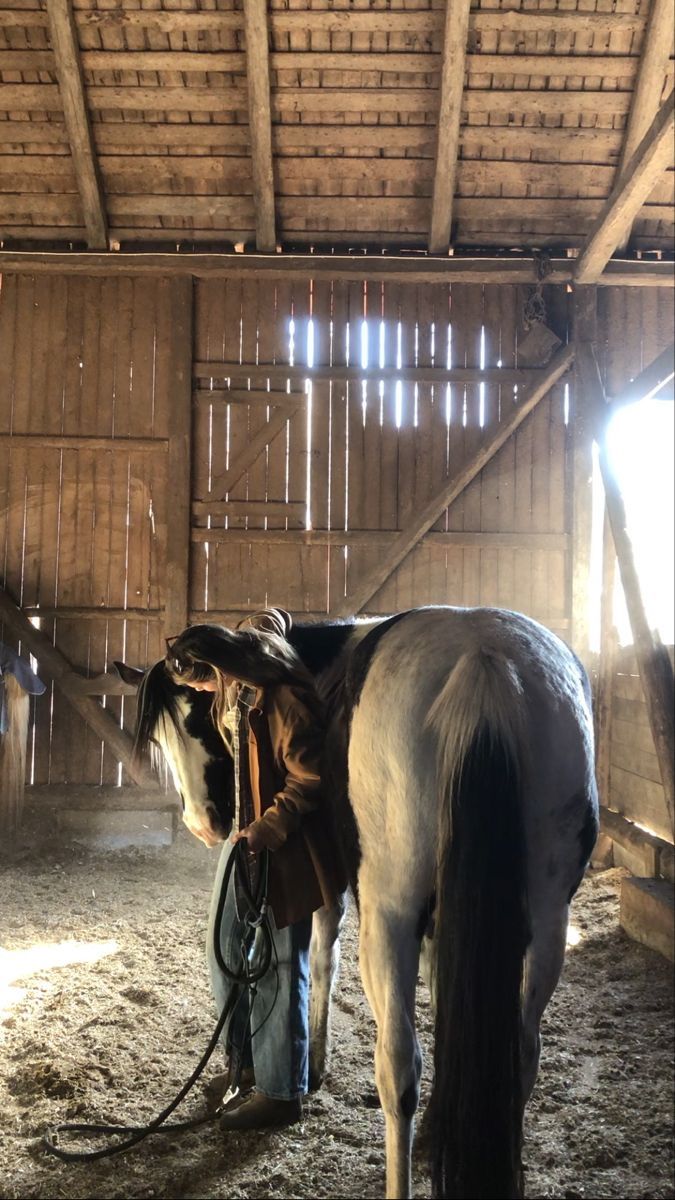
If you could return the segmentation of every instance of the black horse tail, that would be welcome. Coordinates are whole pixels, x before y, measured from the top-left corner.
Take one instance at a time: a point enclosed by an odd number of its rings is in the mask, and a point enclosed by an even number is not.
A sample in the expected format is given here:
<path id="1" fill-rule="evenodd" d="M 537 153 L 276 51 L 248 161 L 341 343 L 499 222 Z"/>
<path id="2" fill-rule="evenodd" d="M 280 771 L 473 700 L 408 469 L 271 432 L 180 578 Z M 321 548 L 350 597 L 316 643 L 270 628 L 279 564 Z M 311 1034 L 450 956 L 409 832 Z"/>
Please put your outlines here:
<path id="1" fill-rule="evenodd" d="M 462 1200 L 510 1200 L 523 1194 L 521 1157 L 523 1108 L 520 1043 L 521 1023 L 520 997 L 525 953 L 530 939 L 523 816 L 521 795 L 524 754 L 522 686 L 512 663 L 499 652 L 478 648 L 461 657 L 428 716 L 439 742 L 439 781 L 443 796 L 438 867 L 434 972 L 436 1003 L 434 1081 L 429 1111 L 434 1195 Z"/>

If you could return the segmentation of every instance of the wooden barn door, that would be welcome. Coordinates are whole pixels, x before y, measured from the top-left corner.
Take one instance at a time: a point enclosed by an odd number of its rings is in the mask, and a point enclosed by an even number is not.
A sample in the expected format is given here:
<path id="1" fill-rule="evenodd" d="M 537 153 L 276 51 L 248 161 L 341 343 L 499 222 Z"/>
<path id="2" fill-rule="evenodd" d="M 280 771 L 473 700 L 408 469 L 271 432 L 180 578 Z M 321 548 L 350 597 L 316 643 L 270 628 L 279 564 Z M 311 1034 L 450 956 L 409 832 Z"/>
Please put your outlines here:
<path id="1" fill-rule="evenodd" d="M 523 298 L 511 287 L 351 283 L 323 280 L 197 282 L 195 312 L 193 543 L 190 606 L 193 619 L 236 619 L 237 614 L 269 602 L 309 615 L 392 612 L 418 603 L 495 604 L 523 609 L 563 633 L 569 628 L 570 600 L 569 456 L 570 438 L 569 350 L 561 349 L 551 365 L 538 370 L 518 365 L 518 318 Z"/>
<path id="2" fill-rule="evenodd" d="M 180 589 L 166 589 L 169 565 L 184 560 L 183 612 L 186 616 L 187 524 L 183 551 L 173 546 L 180 520 L 179 503 L 166 504 L 170 469 L 172 498 L 188 483 L 175 477 L 180 406 L 181 367 L 179 345 L 180 286 L 167 280 L 24 276 L 3 278 L 0 299 L 0 543 L 4 598 L 21 609 L 28 628 L 21 644 L 24 655 L 30 649 L 54 668 L 47 693 L 34 703 L 28 780 L 35 784 L 118 784 L 129 778 L 120 764 L 130 743 L 123 726 L 133 726 L 135 705 L 106 675 L 116 658 L 144 666 L 161 655 L 167 602 L 172 619 L 180 619 Z M 189 422 L 190 329 L 185 340 L 187 412 Z M 6 623 L 2 637 L 15 642 L 17 632 Z M 30 626 L 44 640 L 32 644 Z"/>

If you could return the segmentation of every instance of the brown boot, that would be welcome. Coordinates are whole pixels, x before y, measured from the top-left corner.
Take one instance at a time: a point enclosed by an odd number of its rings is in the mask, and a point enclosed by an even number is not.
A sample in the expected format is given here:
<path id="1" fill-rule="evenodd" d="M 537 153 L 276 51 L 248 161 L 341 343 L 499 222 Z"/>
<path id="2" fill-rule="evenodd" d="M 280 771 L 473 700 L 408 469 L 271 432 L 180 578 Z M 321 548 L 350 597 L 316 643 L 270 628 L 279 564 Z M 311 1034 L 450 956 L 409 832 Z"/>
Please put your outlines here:
<path id="1" fill-rule="evenodd" d="M 220 1107 L 231 1083 L 230 1072 L 226 1071 L 213 1077 L 205 1086 L 206 1105 L 209 1112 L 216 1112 Z M 253 1068 L 244 1068 L 240 1075 L 238 1096 L 251 1091 L 255 1084 L 255 1077 Z"/>
<path id="2" fill-rule="evenodd" d="M 289 1100 L 275 1099 L 260 1091 L 254 1090 L 243 1096 L 237 1095 L 226 1107 L 219 1121 L 220 1128 L 225 1131 L 238 1131 L 289 1126 L 302 1120 L 302 1103 L 299 1097 Z"/>

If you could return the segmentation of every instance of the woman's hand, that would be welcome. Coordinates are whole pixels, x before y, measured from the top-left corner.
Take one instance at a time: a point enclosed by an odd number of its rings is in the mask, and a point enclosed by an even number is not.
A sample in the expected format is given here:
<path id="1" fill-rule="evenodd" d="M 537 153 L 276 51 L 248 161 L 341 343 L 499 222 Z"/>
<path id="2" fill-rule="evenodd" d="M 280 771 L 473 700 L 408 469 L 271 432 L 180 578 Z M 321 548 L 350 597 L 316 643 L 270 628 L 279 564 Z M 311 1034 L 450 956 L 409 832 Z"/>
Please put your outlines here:
<path id="1" fill-rule="evenodd" d="M 249 851 L 253 853 L 258 853 L 265 848 L 265 843 L 256 822 L 254 822 L 240 831 L 231 835 L 230 841 L 233 844 L 244 838 L 247 842 Z"/>

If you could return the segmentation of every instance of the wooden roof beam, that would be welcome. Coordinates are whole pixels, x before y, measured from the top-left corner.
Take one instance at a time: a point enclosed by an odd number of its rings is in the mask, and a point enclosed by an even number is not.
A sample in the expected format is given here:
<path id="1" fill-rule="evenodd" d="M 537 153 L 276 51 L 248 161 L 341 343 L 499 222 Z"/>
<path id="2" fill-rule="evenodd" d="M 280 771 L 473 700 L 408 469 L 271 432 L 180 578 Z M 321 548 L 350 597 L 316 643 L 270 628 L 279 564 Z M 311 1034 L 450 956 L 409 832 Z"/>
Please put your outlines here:
<path id="1" fill-rule="evenodd" d="M 665 170 L 671 165 L 673 158 L 673 135 L 675 127 L 675 113 L 673 107 L 673 93 L 671 92 L 627 164 L 612 192 L 599 213 L 578 259 L 574 281 L 579 284 L 595 283 L 630 228 L 637 214 Z"/>
<path id="2" fill-rule="evenodd" d="M 0 249 L 0 272 L 7 274 L 115 275 L 124 274 L 132 276 L 189 275 L 198 278 L 245 278 L 253 275 L 264 279 L 323 278 L 356 281 L 426 284 L 470 283 L 536 284 L 538 278 L 536 263 L 530 256 L 447 256 L 441 259 L 403 255 L 290 253 L 265 255 L 258 254 L 140 250 L 99 253 L 84 251 L 21 250 Z M 617 287 L 675 287 L 675 278 L 672 261 L 610 261 L 597 281 L 599 285 Z M 567 284 L 573 281 L 574 259 L 553 257 L 547 284 Z M 56 229 L 53 234 L 63 236 L 62 231 Z"/>
<path id="3" fill-rule="evenodd" d="M 447 0 L 443 42 L 437 139 L 429 244 L 430 253 L 442 253 L 449 248 L 457 170 L 466 52 L 469 23 L 470 0 Z"/>
<path id="4" fill-rule="evenodd" d="M 669 67 L 673 39 L 672 22 L 672 0 L 651 0 L 642 47 L 640 61 L 620 159 L 616 175 L 617 181 L 621 179 L 628 164 L 640 143 L 646 134 L 658 112 Z M 623 249 L 627 245 L 630 234 L 630 226 L 617 249 Z"/>
<path id="5" fill-rule="evenodd" d="M 54 53 L 60 94 L 78 189 L 82 206 L 89 248 L 95 250 L 108 249 L 108 238 L 103 193 L 98 170 L 94 145 L 87 108 L 76 26 L 70 0 L 49 0 L 48 9 L 50 37 Z"/>
<path id="6" fill-rule="evenodd" d="M 271 132 L 271 112 L 267 9 L 266 0 L 244 0 L 249 121 L 251 147 L 256 233 L 256 249 L 261 252 L 274 252 L 276 245 L 274 189 Z"/>

